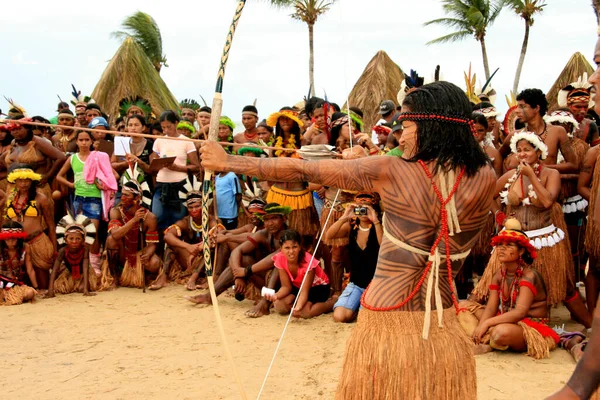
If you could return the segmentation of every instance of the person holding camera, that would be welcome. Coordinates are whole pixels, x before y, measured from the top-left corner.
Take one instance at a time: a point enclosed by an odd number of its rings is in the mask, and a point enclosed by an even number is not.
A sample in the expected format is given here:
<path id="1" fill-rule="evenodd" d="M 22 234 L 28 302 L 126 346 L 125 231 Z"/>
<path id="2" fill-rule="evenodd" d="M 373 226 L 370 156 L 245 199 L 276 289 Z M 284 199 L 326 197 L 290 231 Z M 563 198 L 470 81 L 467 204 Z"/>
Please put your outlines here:
<path id="1" fill-rule="evenodd" d="M 358 193 L 354 199 L 354 203 L 348 205 L 343 216 L 330 227 L 325 234 L 325 239 L 349 238 L 348 251 L 350 263 L 350 281 L 335 304 L 333 317 L 336 322 L 351 322 L 356 318 L 360 305 L 360 300 L 364 291 L 370 283 L 374 275 L 377 263 L 379 250 L 383 235 L 383 229 L 379 217 L 379 212 L 376 197 L 371 193 Z"/>

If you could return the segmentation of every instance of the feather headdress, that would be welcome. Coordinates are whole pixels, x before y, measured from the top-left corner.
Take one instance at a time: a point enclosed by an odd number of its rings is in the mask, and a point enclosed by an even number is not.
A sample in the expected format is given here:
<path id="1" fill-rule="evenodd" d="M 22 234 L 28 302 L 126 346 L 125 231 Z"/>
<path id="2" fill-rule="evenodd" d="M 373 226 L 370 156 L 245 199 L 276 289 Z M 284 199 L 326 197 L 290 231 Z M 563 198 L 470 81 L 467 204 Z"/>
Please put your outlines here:
<path id="1" fill-rule="evenodd" d="M 73 101 L 72 99 L 70 103 L 74 106 L 78 106 L 76 105 L 82 103 L 87 105 L 88 104 L 92 104 L 96 101 L 89 96 L 83 96 L 80 91 L 77 90 L 73 84 L 71 84 L 72 88 Z"/>
<path id="2" fill-rule="evenodd" d="M 142 205 L 150 210 L 152 199 L 152 194 L 149 187 L 148 183 L 144 180 L 137 167 L 137 162 L 133 167 L 133 173 L 131 169 L 126 169 L 121 178 L 122 188 L 133 192 L 137 195 L 141 195 L 141 201 Z"/>
<path id="3" fill-rule="evenodd" d="M 191 182 L 188 178 L 185 184 L 179 191 L 179 198 L 183 201 L 183 205 L 187 208 L 189 204 L 196 202 L 202 202 L 203 198 L 202 189 L 202 182 L 198 181 L 195 174 Z M 213 198 L 213 192 L 212 187 L 209 191 L 208 205 L 212 204 Z"/>
<path id="4" fill-rule="evenodd" d="M 126 116 L 130 108 L 135 107 L 139 109 L 143 112 L 144 116 L 146 117 L 150 116 L 152 112 L 152 108 L 148 101 L 138 96 L 134 97 L 124 98 L 120 100 L 119 106 L 120 116 Z"/>
<path id="5" fill-rule="evenodd" d="M 466 94 L 470 102 L 477 104 L 481 102 L 480 98 L 476 95 L 475 91 L 476 79 L 476 74 L 472 73 L 471 68 L 471 64 L 469 64 L 469 68 L 468 73 L 466 72 L 464 73 L 464 77 L 466 85 L 466 90 L 465 94 Z"/>
<path id="6" fill-rule="evenodd" d="M 24 107 L 21 106 L 14 102 L 12 98 L 10 98 L 4 97 L 7 102 L 9 103 L 10 107 L 8 112 L 8 116 L 12 118 L 15 116 L 20 114 L 24 116 L 24 117 L 28 117 L 27 111 L 26 111 Z"/>
<path id="7" fill-rule="evenodd" d="M 577 102 L 587 102 L 590 109 L 594 104 L 591 98 L 590 94 L 593 87 L 588 81 L 588 76 L 586 72 L 574 82 L 572 82 L 560 90 L 557 97 L 557 102 L 559 107 L 567 107 L 570 103 Z"/>
<path id="8" fill-rule="evenodd" d="M 518 107 L 516 98 L 515 94 L 511 91 L 510 93 L 510 97 L 507 95 L 505 95 L 506 102 L 509 107 L 505 115 L 502 127 L 506 135 L 516 132 L 516 124 L 518 117 L 517 111 Z"/>
<path id="9" fill-rule="evenodd" d="M 491 86 L 491 81 L 494 76 L 498 72 L 499 68 L 497 68 L 487 81 L 484 83 L 483 87 L 475 89 L 475 95 L 482 101 L 488 101 L 493 104 L 495 104 L 496 97 L 497 93 Z"/>
<path id="10" fill-rule="evenodd" d="M 185 108 L 193 110 L 195 112 L 199 110 L 201 106 L 200 105 L 196 100 L 192 99 L 184 99 L 179 103 L 180 109 L 181 111 Z"/>
<path id="11" fill-rule="evenodd" d="M 95 226 L 91 220 L 82 214 L 77 215 L 74 219 L 70 214 L 66 214 L 59 222 L 56 228 L 57 240 L 58 244 L 64 245 L 66 237 L 71 233 L 78 232 L 84 236 L 86 244 L 91 245 L 95 242 L 96 232 Z"/>
<path id="12" fill-rule="evenodd" d="M 243 184 L 242 202 L 245 207 L 248 207 L 251 201 L 258 199 L 262 199 L 263 190 L 256 184 L 253 184 L 252 187 L 248 183 L 244 181 Z"/>
<path id="13" fill-rule="evenodd" d="M 405 75 L 405 79 L 402 81 L 400 89 L 397 95 L 397 100 L 399 105 L 403 105 L 402 104 L 407 94 L 419 87 L 423 86 L 424 82 L 424 78 L 419 76 L 417 72 L 411 69 L 410 71 L 410 75 Z"/>

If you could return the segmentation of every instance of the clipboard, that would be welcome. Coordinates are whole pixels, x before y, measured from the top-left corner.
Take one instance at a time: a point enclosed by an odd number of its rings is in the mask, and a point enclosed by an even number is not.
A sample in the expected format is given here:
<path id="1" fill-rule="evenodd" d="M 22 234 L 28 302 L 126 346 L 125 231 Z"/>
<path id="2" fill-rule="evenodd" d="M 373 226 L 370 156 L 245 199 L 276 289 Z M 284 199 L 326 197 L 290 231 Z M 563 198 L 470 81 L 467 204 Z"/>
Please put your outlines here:
<path id="1" fill-rule="evenodd" d="M 100 140 L 99 143 L 98 148 L 95 150 L 108 154 L 109 158 L 113 154 L 114 150 L 114 143 L 106 140 Z"/>
<path id="2" fill-rule="evenodd" d="M 176 158 L 175 156 L 172 157 L 156 158 L 151 161 L 150 165 L 150 169 L 154 171 L 157 171 L 163 168 L 171 166 L 174 162 Z"/>

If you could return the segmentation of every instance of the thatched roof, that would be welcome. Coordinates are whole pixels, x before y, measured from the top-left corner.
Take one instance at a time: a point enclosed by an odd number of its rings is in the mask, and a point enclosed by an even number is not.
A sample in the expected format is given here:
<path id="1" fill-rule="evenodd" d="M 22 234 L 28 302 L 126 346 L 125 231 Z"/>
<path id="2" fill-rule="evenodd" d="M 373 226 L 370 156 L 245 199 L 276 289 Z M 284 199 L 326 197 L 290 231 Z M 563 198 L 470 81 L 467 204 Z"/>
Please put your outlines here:
<path id="1" fill-rule="evenodd" d="M 178 110 L 178 102 L 166 85 L 141 47 L 131 38 L 126 38 L 109 63 L 102 75 L 91 96 L 96 101 L 103 111 L 113 117 L 119 115 L 119 101 L 125 97 L 132 97 L 139 96 L 149 101 L 156 116 L 167 109 Z"/>
<path id="2" fill-rule="evenodd" d="M 546 96 L 549 103 L 549 111 L 557 106 L 557 97 L 559 91 L 570 83 L 576 81 L 583 73 L 587 73 L 589 78 L 594 72 L 594 70 L 590 64 L 580 52 L 576 52 L 570 59 L 549 91 Z"/>
<path id="3" fill-rule="evenodd" d="M 381 50 L 374 56 L 368 64 L 349 95 L 349 102 L 351 107 L 359 107 L 364 112 L 364 130 L 370 133 L 370 129 L 380 118 L 378 113 L 380 104 L 383 100 L 391 100 L 396 102 L 396 98 L 402 82 L 404 78 L 404 74 L 398 65 L 393 62 L 386 52 Z"/>

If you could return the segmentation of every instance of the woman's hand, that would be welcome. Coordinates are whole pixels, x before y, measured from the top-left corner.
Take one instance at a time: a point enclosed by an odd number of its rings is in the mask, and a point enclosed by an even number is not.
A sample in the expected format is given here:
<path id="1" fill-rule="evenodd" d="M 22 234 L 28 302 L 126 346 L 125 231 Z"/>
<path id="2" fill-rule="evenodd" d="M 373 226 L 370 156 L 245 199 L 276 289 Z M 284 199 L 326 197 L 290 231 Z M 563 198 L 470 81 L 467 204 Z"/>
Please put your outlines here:
<path id="1" fill-rule="evenodd" d="M 355 142 L 359 145 L 364 146 L 370 149 L 374 148 L 375 146 L 372 141 L 369 135 L 365 133 L 358 133 L 354 138 Z"/>
<path id="2" fill-rule="evenodd" d="M 367 216 L 373 224 L 376 224 L 380 222 L 377 214 L 373 207 L 369 205 L 365 205 L 365 208 L 367 208 Z"/>
<path id="3" fill-rule="evenodd" d="M 215 142 L 207 141 L 202 143 L 200 150 L 201 160 L 201 166 L 205 169 L 217 172 L 225 171 L 227 164 L 228 155 L 225 151 L 220 145 Z"/>
<path id="4" fill-rule="evenodd" d="M 478 325 L 473 332 L 473 339 L 477 345 L 478 344 L 482 342 L 481 341 L 483 337 L 489 329 L 488 325 L 486 321 L 481 321 Z"/>
<path id="5" fill-rule="evenodd" d="M 343 218 L 349 219 L 354 216 L 354 210 L 356 206 L 357 205 L 352 203 L 347 205 L 344 213 L 342 217 Z"/>
<path id="6" fill-rule="evenodd" d="M 531 179 L 535 174 L 532 168 L 529 164 L 524 161 L 521 161 L 519 165 L 519 167 L 521 174 Z"/>
<path id="7" fill-rule="evenodd" d="M 136 156 L 133 154 L 127 153 L 125 158 L 127 162 L 133 164 L 138 163 L 138 166 L 141 162 L 140 159 Z"/>

